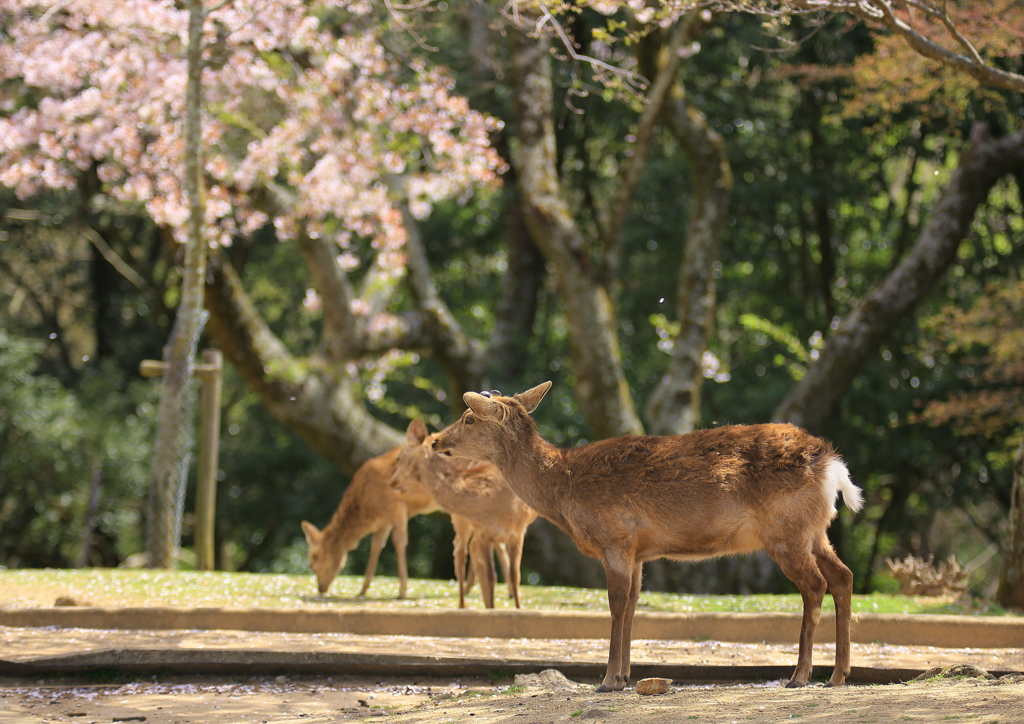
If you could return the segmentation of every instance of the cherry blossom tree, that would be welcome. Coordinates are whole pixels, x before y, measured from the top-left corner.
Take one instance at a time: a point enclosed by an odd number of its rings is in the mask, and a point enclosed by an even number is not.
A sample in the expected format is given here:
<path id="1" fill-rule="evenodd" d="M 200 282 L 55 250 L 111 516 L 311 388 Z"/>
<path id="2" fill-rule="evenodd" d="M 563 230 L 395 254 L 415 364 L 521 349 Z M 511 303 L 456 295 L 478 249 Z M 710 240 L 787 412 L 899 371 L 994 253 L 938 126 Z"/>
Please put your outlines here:
<path id="1" fill-rule="evenodd" d="M 325 327 L 320 364 L 330 393 L 307 384 L 303 395 L 289 390 L 284 401 L 344 405 L 345 413 L 275 410 L 287 420 L 341 420 L 350 443 L 313 445 L 349 470 L 401 440 L 399 434 L 367 414 L 353 381 L 352 359 L 377 343 L 381 356 L 389 349 L 387 337 L 399 323 L 385 311 L 391 290 L 405 277 L 410 225 L 430 214 L 433 204 L 497 184 L 503 164 L 488 142 L 499 123 L 469 108 L 445 72 L 414 59 L 401 64 L 385 49 L 370 4 L 345 0 L 238 0 L 206 4 L 203 126 L 206 236 L 216 248 L 271 224 L 278 238 L 299 245 L 311 268 L 311 304 L 322 305 Z M 150 216 L 176 244 L 186 241 L 189 206 L 184 185 L 187 12 L 170 0 L 80 0 L 70 3 L 5 0 L 0 4 L 0 64 L 4 91 L 0 121 L 0 181 L 25 199 L 45 189 L 87 189 L 86 179 L 99 181 L 101 192 L 85 201 L 95 207 Z M 232 319 L 217 318 L 216 292 L 207 291 L 214 317 L 209 329 L 244 376 L 249 367 L 230 337 L 240 329 Z M 254 387 L 294 379 L 295 359 L 261 359 Z M 359 290 L 351 288 L 346 272 L 361 263 L 358 240 L 370 240 L 371 268 Z M 210 274 L 219 281 L 227 272 L 214 248 Z M 256 333 L 264 344 L 284 348 L 263 329 Z M 243 290 L 232 304 L 247 304 Z"/>

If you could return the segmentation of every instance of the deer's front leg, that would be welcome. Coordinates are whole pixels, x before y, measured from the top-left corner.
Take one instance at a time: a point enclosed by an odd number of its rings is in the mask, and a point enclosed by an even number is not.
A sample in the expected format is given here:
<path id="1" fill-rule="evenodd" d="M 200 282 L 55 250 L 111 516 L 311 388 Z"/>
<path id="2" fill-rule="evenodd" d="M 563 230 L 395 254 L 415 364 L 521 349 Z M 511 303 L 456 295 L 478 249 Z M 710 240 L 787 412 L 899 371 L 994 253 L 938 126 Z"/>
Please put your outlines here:
<path id="1" fill-rule="evenodd" d="M 506 576 L 510 591 L 517 609 L 521 607 L 519 587 L 521 580 L 521 562 L 523 546 L 523 542 L 522 537 L 517 537 L 508 542 L 506 554 L 508 561 Z"/>
<path id="2" fill-rule="evenodd" d="M 396 551 L 399 577 L 399 590 L 398 599 L 406 599 L 407 584 L 408 578 L 406 552 L 408 540 L 408 532 L 407 527 L 408 517 L 407 508 L 404 503 L 400 503 L 395 517 L 392 522 L 393 527 L 392 534 L 392 541 Z"/>
<path id="3" fill-rule="evenodd" d="M 608 599 L 612 621 L 609 648 L 609 660 L 605 677 L 597 691 L 602 692 L 623 690 L 628 682 L 628 674 L 631 619 L 627 624 L 627 613 L 630 608 L 630 591 L 634 577 L 631 562 L 620 552 L 607 552 L 603 561 L 606 574 Z"/>
<path id="4" fill-rule="evenodd" d="M 494 591 L 496 583 L 496 574 L 494 566 L 494 549 L 492 544 L 483 540 L 480 535 L 475 535 L 470 545 L 472 564 L 480 581 L 482 595 L 484 602 L 485 608 L 494 609 Z"/>
<path id="5" fill-rule="evenodd" d="M 453 554 L 456 576 L 459 589 L 459 609 L 466 609 L 465 598 L 470 582 L 467 578 L 467 562 L 470 539 L 472 535 L 472 529 L 468 520 L 454 514 L 451 518 L 455 534 L 453 545 Z"/>
<path id="6" fill-rule="evenodd" d="M 624 684 L 628 686 L 630 682 L 631 666 L 631 628 L 641 587 L 642 571 L 642 563 L 634 561 L 628 602 L 624 618 L 622 635 Z"/>
<path id="7" fill-rule="evenodd" d="M 391 529 L 390 524 L 385 526 L 373 532 L 371 540 L 369 555 L 367 565 L 364 574 L 364 578 L 361 590 L 358 595 L 365 596 L 375 575 L 378 564 L 380 554 L 386 542 Z"/>

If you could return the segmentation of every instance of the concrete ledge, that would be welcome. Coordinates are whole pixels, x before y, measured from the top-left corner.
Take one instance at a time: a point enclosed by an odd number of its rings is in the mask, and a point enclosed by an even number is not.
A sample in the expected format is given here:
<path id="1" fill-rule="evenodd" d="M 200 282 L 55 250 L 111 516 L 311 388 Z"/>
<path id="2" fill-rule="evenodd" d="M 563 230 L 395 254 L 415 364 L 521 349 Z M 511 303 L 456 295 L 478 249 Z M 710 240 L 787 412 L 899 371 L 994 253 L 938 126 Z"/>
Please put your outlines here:
<path id="1" fill-rule="evenodd" d="M 599 681 L 607 668 L 604 663 L 582 663 L 573 661 L 488 659 L 453 657 L 311 652 L 182 650 L 178 649 L 108 649 L 83 653 L 41 657 L 19 661 L 0 660 L 0 676 L 32 677 L 44 674 L 73 675 L 101 669 L 116 671 L 122 675 L 179 673 L 193 675 L 323 675 L 473 677 L 501 676 L 506 677 L 553 668 L 572 678 Z M 631 678 L 663 677 L 683 682 L 771 681 L 790 678 L 793 666 L 773 665 L 699 665 L 634 663 Z M 848 681 L 852 684 L 881 684 L 906 682 L 922 673 L 924 669 L 900 668 L 852 667 Z M 812 680 L 826 681 L 833 671 L 830 665 L 813 666 Z M 989 672 L 999 676 L 1005 672 Z"/>
<path id="2" fill-rule="evenodd" d="M 99 608 L 69 607 L 46 609 L 0 609 L 0 625 L 15 627 L 49 627 L 142 630 L 230 630 L 481 638 L 570 638 L 603 639 L 609 635 L 610 620 L 607 612 L 531 610 L 380 610 L 357 608 L 317 609 L 141 608 Z M 957 648 L 1024 648 L 1024 618 L 939 615 L 855 614 L 852 623 L 852 641 L 859 643 L 879 643 Z M 633 639 L 680 640 L 713 640 L 754 643 L 796 643 L 802 615 L 795 613 L 692 613 L 688 614 L 637 612 L 633 627 Z M 816 643 L 834 642 L 834 615 L 823 614 L 817 630 Z"/>

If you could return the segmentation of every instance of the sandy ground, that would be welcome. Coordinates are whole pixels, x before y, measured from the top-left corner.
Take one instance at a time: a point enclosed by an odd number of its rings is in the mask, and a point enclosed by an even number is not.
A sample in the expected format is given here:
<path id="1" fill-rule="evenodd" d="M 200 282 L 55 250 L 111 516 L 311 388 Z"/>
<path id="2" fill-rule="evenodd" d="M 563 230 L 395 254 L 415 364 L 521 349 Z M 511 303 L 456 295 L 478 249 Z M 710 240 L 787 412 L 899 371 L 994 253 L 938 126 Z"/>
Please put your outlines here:
<path id="1" fill-rule="evenodd" d="M 0 724 L 79 723 L 142 721 L 153 724 L 336 722 L 382 716 L 391 721 L 430 724 L 473 722 L 539 724 L 588 719 L 659 724 L 671 722 L 777 722 L 790 719 L 835 724 L 882 722 L 963 722 L 971 724 L 1024 723 L 1024 674 L 993 678 L 939 678 L 906 684 L 825 688 L 817 684 L 800 690 L 784 689 L 782 681 L 753 684 L 691 685 L 676 681 L 669 694 L 642 697 L 633 691 L 596 695 L 596 681 L 571 682 L 556 674 L 514 680 L 377 678 L 342 676 L 271 676 L 267 677 L 161 676 L 98 682 L 95 678 L 49 677 L 35 680 L 0 678 Z M 484 657 L 604 662 L 605 640 L 473 639 L 222 631 L 136 631 L 0 627 L 0 654 L 5 660 L 26 661 L 39 656 L 114 648 L 171 648 L 354 651 Z M 698 642 L 634 641 L 634 662 L 678 662 L 714 664 L 794 664 L 795 646 L 704 641 Z M 988 669 L 1024 671 L 1024 651 L 1009 649 L 945 649 L 854 644 L 855 665 L 920 668 L 965 664 Z M 816 645 L 815 660 L 824 664 L 833 661 L 834 646 Z"/>
<path id="2" fill-rule="evenodd" d="M 902 685 L 786 688 L 779 681 L 766 684 L 675 686 L 667 695 L 641 696 L 633 691 L 595 695 L 593 685 L 577 685 L 554 676 L 527 682 L 389 680 L 375 681 L 353 677 L 254 678 L 241 680 L 220 678 L 176 678 L 101 685 L 76 682 L 41 683 L 0 680 L 0 724 L 35 724 L 41 722 L 79 722 L 86 723 L 144 721 L 148 724 L 337 722 L 377 717 L 410 724 L 447 724 L 455 722 L 539 724 L 588 719 L 659 724 L 684 722 L 738 724 L 742 722 L 779 722 L 791 719 L 834 724 L 905 722 L 962 722 L 972 724 L 1007 724 L 1024 722 L 1024 677 L 1017 675 L 995 679 L 936 679 Z"/>

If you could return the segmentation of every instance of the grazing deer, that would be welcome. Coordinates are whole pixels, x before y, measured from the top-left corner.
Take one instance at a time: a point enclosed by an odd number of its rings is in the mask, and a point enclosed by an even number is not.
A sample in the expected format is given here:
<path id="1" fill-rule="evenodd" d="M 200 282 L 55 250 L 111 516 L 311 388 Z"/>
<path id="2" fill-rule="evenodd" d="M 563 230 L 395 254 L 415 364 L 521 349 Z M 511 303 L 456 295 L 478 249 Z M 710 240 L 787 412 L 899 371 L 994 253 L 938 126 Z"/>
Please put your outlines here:
<path id="1" fill-rule="evenodd" d="M 365 462 L 356 472 L 329 523 L 322 531 L 307 521 L 300 522 L 309 546 L 308 554 L 309 563 L 317 578 L 319 593 L 325 594 L 345 563 L 348 552 L 354 549 L 362 538 L 372 533 L 369 559 L 359 595 L 365 596 L 375 573 L 380 553 L 390 532 L 397 556 L 399 579 L 399 599 L 405 599 L 407 586 L 406 546 L 408 541 L 407 524 L 410 517 L 438 510 L 438 505 L 423 487 L 415 483 L 408 483 L 400 493 L 391 487 L 400 447 Z"/>
<path id="2" fill-rule="evenodd" d="M 480 580 L 485 607 L 494 608 L 494 587 L 496 579 L 493 560 L 495 551 L 504 565 L 502 545 L 507 553 L 507 566 L 503 571 L 517 609 L 521 607 L 519 591 L 521 555 L 526 528 L 536 519 L 537 513 L 526 505 L 512 490 L 495 467 L 487 463 L 470 467 L 460 466 L 439 457 L 432 452 L 432 444 L 437 435 L 429 435 L 425 423 L 417 417 L 407 428 L 406 442 L 399 452 L 395 468 L 396 486 L 406 485 L 411 481 L 428 490 L 442 509 L 450 512 L 454 525 L 459 518 L 462 531 L 457 524 L 454 551 L 456 574 L 459 585 L 459 608 L 465 608 L 465 596 L 470 584 L 466 576 L 466 546 L 468 542 L 475 577 Z"/>
<path id="3" fill-rule="evenodd" d="M 850 480 L 847 468 L 830 444 L 788 424 L 732 426 L 697 431 L 681 436 L 624 436 L 562 451 L 542 439 L 531 416 L 552 384 L 548 382 L 511 397 L 467 392 L 463 398 L 469 409 L 432 443 L 437 454 L 489 461 L 499 469 L 514 492 L 531 507 L 570 535 L 582 553 L 600 559 L 605 569 L 612 622 L 607 673 L 597 691 L 621 690 L 629 683 L 631 626 L 640 589 L 642 562 L 663 557 L 689 561 L 765 549 L 801 591 L 803 610 L 797 665 L 787 687 L 805 686 L 811 673 L 812 644 L 824 594 L 830 590 L 836 607 L 836 663 L 828 686 L 842 685 L 850 669 L 851 571 L 838 558 L 828 540 L 827 527 L 836 514 L 835 501 L 841 492 L 847 507 L 856 512 L 863 505 L 860 491 Z"/>

